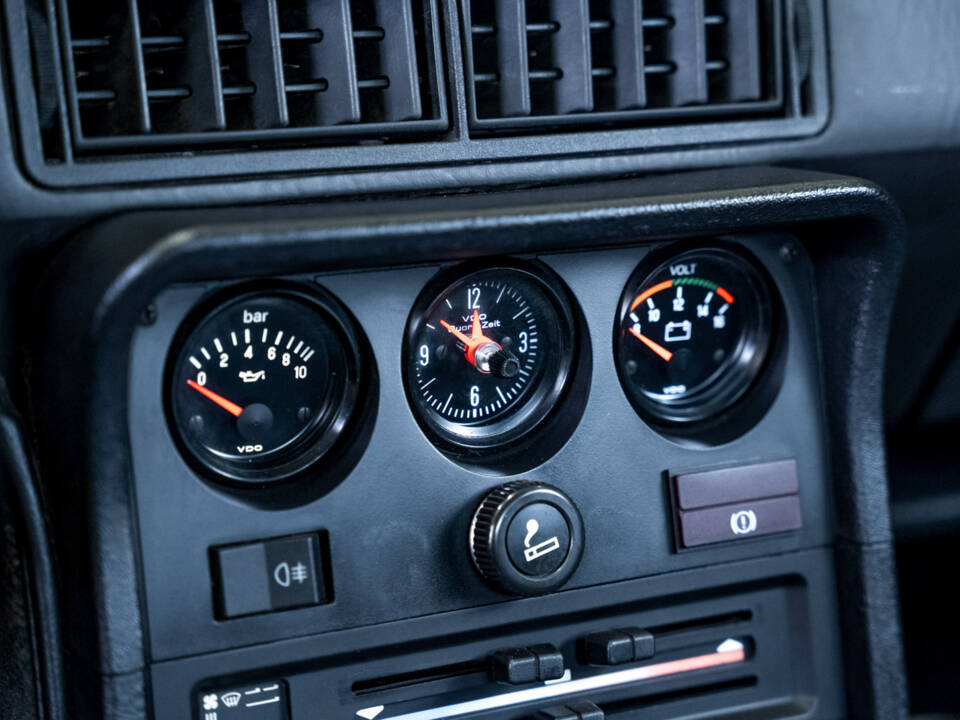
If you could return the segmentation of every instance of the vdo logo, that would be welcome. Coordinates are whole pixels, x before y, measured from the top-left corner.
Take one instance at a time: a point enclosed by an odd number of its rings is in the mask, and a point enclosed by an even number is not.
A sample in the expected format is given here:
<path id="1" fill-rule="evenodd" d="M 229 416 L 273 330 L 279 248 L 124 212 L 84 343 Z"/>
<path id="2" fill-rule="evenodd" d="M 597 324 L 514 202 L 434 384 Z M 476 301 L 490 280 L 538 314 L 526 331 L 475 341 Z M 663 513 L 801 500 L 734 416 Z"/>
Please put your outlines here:
<path id="1" fill-rule="evenodd" d="M 749 510 L 735 512 L 731 515 L 730 522 L 730 526 L 733 533 L 737 535 L 747 535 L 757 530 L 757 517 L 754 511 Z"/>

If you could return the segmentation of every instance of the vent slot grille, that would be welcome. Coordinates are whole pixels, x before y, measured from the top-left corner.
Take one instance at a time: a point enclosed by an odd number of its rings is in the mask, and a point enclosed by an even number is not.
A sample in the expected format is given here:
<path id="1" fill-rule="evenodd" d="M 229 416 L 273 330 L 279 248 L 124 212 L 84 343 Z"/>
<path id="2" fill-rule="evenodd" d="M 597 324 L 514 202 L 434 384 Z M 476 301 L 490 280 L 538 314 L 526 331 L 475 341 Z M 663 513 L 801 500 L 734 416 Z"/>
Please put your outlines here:
<path id="1" fill-rule="evenodd" d="M 546 127 L 559 124 L 656 120 L 660 124 L 706 116 L 772 113 L 782 108 L 780 3 L 776 0 L 463 0 L 467 26 L 468 86 L 473 89 L 472 125 L 479 129 Z"/>
<path id="2" fill-rule="evenodd" d="M 389 187 L 400 168 L 457 166 L 493 162 L 523 160 L 539 155 L 632 153 L 712 144 L 784 140 L 813 135 L 825 128 L 829 113 L 824 0 L 96 0 L 9 0 L 0 4 L 11 66 L 9 79 L 24 171 L 34 180 L 49 187 L 86 187 L 165 183 L 272 174 L 362 173 L 365 186 Z M 465 98 L 465 112 L 451 113 L 446 93 Z M 583 143 L 558 142 L 555 134 L 582 131 Z"/>
<path id="3" fill-rule="evenodd" d="M 143 149 L 334 136 L 345 140 L 444 130 L 447 126 L 441 83 L 434 0 L 104 0 L 93 4 L 84 0 L 60 0 L 67 70 L 66 91 L 77 152 L 117 149 Z"/>

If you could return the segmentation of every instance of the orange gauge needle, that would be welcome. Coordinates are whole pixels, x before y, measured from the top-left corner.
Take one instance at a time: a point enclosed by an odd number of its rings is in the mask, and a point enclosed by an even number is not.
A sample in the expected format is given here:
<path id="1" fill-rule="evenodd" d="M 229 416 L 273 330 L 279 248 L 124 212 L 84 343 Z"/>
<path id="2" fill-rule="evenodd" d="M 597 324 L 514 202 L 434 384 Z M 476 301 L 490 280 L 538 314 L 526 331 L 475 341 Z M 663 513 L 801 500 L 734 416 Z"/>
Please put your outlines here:
<path id="1" fill-rule="evenodd" d="M 673 353 L 637 331 L 632 327 L 628 330 L 632 334 L 649 348 L 652 350 L 664 360 L 668 362 L 672 359 Z"/>
<path id="2" fill-rule="evenodd" d="M 243 408 L 201 385 L 189 378 L 186 383 L 192 388 L 200 393 L 233 415 L 239 417 L 243 412 Z"/>
<path id="3" fill-rule="evenodd" d="M 477 349 L 487 344 L 492 343 L 501 349 L 500 345 L 483 334 L 482 329 L 479 310 L 473 310 L 472 327 L 472 335 L 469 337 L 445 321 L 440 321 L 442 326 L 454 335 L 465 347 L 465 357 L 472 364 L 476 366 L 476 361 L 475 354 Z"/>

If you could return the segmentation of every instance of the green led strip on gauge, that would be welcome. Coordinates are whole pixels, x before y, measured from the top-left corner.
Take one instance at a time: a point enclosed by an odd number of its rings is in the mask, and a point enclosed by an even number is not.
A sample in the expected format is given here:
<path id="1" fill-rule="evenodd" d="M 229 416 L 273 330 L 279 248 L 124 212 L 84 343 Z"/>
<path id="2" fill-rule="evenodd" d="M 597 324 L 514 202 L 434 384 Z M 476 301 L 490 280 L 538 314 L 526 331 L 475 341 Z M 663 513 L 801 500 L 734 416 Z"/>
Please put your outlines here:
<path id="1" fill-rule="evenodd" d="M 673 281 L 674 286 L 679 285 L 685 285 L 703 287 L 715 291 L 720 287 L 714 282 L 701 278 L 691 277 L 689 278 L 682 278 Z"/>

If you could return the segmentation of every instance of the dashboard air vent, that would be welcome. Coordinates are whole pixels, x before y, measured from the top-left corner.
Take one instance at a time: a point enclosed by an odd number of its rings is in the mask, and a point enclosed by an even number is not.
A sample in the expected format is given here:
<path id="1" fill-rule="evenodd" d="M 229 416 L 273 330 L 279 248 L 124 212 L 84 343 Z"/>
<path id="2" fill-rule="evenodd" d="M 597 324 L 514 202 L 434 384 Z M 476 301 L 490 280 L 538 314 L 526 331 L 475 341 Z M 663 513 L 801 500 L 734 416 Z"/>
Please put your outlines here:
<path id="1" fill-rule="evenodd" d="M 483 169 L 487 162 L 515 163 L 548 156 L 625 154 L 633 167 L 646 167 L 658 150 L 810 137 L 824 129 L 830 115 L 825 0 L 1 0 L 0 17 L 9 64 L 8 89 L 25 174 L 45 187 L 104 187 L 209 181 L 260 176 L 327 176 L 324 186 L 354 192 L 353 180 L 392 191 L 432 183 L 481 183 L 527 177 Z M 405 177 L 398 186 L 398 171 L 430 167 L 431 172 Z"/>
<path id="2" fill-rule="evenodd" d="M 555 127 L 559 125 L 627 122 L 636 125 L 654 121 L 659 125 L 738 115 L 757 116 L 783 107 L 781 60 L 781 3 L 776 0 L 463 0 L 465 9 L 468 88 L 472 90 L 472 124 L 475 129 L 489 130 Z"/>
<path id="3" fill-rule="evenodd" d="M 350 141 L 445 129 L 447 125 L 440 79 L 438 28 L 433 0 L 97 0 L 59 0 L 66 96 L 76 153 L 182 148 L 239 142 L 252 143 L 328 138 Z"/>

